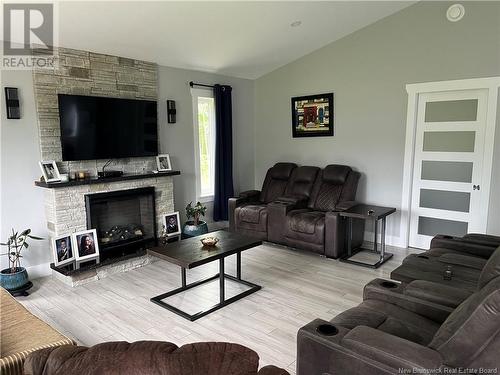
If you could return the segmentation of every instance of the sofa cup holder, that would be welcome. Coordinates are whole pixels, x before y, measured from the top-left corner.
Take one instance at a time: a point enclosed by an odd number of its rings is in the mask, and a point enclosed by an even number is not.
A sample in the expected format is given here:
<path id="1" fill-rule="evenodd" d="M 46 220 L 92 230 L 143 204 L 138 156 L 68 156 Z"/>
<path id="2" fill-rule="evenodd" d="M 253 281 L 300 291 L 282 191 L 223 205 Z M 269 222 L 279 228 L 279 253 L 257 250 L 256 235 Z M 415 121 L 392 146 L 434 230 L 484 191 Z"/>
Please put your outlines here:
<path id="1" fill-rule="evenodd" d="M 383 281 L 379 284 L 384 288 L 389 289 L 394 289 L 398 287 L 398 284 L 394 282 L 388 281 Z"/>
<path id="2" fill-rule="evenodd" d="M 427 259 L 429 259 L 429 257 L 425 255 L 417 255 L 418 258 Z"/>
<path id="3" fill-rule="evenodd" d="M 316 331 L 320 334 L 324 336 L 333 336 L 337 334 L 338 332 L 338 330 L 334 325 L 330 324 L 320 324 L 316 329 Z"/>

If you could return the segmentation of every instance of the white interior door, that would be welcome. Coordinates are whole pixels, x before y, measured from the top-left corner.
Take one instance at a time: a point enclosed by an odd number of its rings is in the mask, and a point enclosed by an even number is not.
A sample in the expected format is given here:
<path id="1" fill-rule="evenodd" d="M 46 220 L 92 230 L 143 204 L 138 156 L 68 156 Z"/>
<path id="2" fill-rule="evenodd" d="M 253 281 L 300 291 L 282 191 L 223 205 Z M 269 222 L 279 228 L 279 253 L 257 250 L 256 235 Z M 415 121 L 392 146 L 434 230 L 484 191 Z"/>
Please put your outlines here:
<path id="1" fill-rule="evenodd" d="M 413 176 L 410 218 L 409 246 L 427 249 L 433 236 L 438 233 L 461 236 L 469 232 L 485 232 L 487 221 L 484 209 L 489 197 L 485 197 L 483 192 L 489 192 L 488 179 L 483 179 L 483 166 L 488 105 L 488 89 L 483 89 L 424 93 L 418 95 Z"/>

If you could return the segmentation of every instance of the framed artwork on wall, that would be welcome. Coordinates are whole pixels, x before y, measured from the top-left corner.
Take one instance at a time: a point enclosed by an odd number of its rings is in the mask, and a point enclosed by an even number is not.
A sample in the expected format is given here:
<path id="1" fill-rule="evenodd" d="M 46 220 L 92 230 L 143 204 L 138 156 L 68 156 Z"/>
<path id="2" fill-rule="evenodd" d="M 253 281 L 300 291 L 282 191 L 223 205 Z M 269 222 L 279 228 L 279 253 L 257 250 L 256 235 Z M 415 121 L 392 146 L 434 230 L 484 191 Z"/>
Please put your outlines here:
<path id="1" fill-rule="evenodd" d="M 332 92 L 324 94 L 296 97 L 291 97 L 292 125 L 292 134 L 294 138 L 299 137 L 334 136 L 334 96 Z"/>

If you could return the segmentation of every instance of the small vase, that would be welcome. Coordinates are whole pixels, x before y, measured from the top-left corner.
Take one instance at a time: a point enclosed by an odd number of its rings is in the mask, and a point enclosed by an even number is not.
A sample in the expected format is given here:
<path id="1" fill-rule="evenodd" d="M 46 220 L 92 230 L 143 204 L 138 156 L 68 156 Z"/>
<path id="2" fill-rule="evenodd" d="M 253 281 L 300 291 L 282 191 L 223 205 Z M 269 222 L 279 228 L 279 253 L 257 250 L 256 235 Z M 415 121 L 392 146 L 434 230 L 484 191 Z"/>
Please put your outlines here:
<path id="1" fill-rule="evenodd" d="M 183 234 L 190 237 L 198 236 L 204 234 L 208 233 L 208 228 L 207 223 L 203 221 L 199 221 L 198 225 L 194 225 L 194 221 L 187 221 L 184 226 L 183 229 Z"/>
<path id="2" fill-rule="evenodd" d="M 13 290 L 18 289 L 26 285 L 29 281 L 27 270 L 23 267 L 16 267 L 14 273 L 11 273 L 11 268 L 7 268 L 0 271 L 0 285 L 4 288 L 8 290 Z"/>

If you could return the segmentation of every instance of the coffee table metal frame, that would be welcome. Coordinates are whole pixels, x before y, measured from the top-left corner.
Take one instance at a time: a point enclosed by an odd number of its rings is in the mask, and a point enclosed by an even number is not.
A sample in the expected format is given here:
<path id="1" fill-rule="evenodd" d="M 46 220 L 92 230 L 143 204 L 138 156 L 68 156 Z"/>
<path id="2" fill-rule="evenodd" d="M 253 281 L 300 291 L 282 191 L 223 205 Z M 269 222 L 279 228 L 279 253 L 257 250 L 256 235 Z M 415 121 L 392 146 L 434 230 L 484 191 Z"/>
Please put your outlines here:
<path id="1" fill-rule="evenodd" d="M 241 274 L 241 252 L 246 249 L 242 249 L 236 252 L 236 277 L 225 273 L 225 258 L 235 253 L 231 252 L 224 254 L 219 259 L 219 273 L 210 277 L 191 283 L 187 283 L 187 268 L 181 266 L 181 287 L 175 289 L 151 298 L 152 302 L 190 321 L 194 321 L 215 311 L 241 299 L 261 289 L 261 286 L 242 279 Z M 191 314 L 163 301 L 163 299 L 167 298 L 212 281 L 219 278 L 219 302 L 207 309 Z M 226 299 L 225 286 L 225 279 L 250 287 L 250 289 Z"/>

